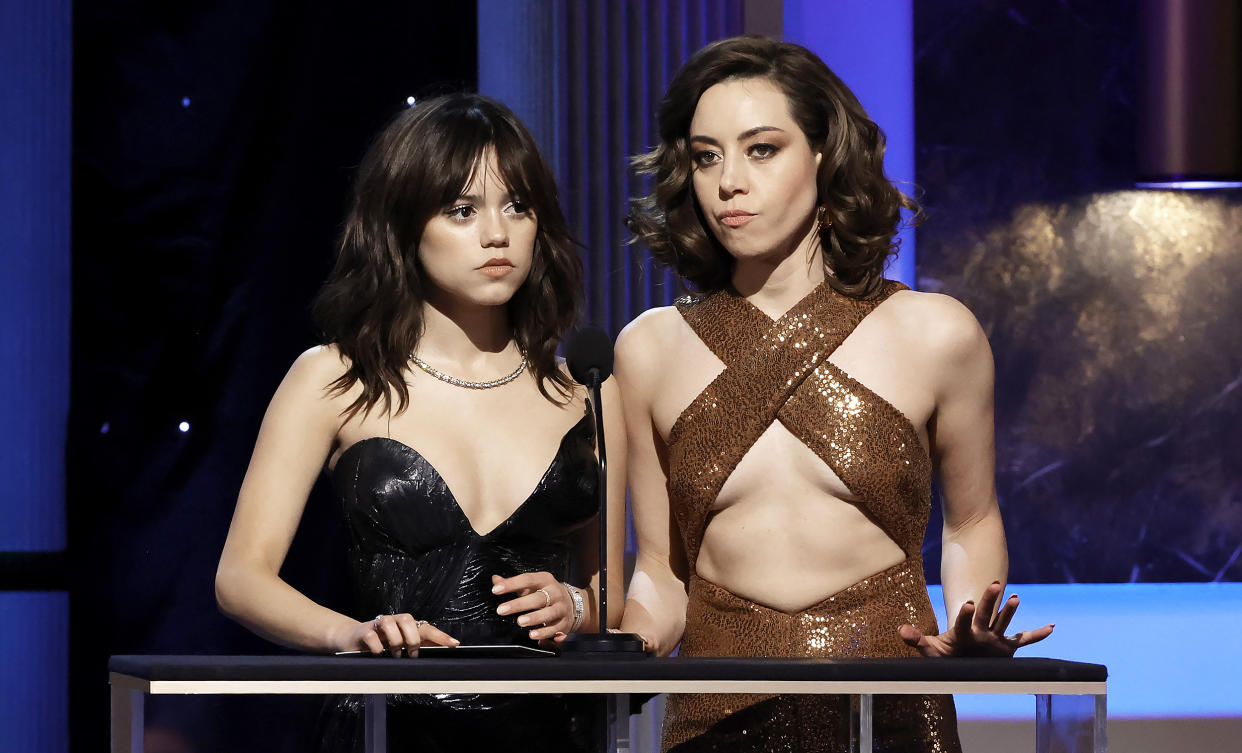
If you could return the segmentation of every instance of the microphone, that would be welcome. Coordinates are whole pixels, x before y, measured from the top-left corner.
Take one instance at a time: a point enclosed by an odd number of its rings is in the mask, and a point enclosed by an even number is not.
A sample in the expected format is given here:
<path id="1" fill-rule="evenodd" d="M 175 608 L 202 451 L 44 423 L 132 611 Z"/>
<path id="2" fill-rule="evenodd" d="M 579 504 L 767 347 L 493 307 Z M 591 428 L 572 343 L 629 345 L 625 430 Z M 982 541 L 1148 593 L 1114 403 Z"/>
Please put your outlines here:
<path id="1" fill-rule="evenodd" d="M 566 346 L 566 365 L 572 377 L 579 383 L 589 388 L 588 408 L 593 410 L 599 461 L 598 505 L 599 509 L 599 631 L 594 634 L 572 634 L 561 643 L 561 651 L 597 656 L 645 656 L 643 642 L 636 634 L 608 633 L 607 520 L 607 467 L 601 385 L 613 372 L 614 352 L 611 337 L 599 327 L 590 326 L 573 333 Z"/>
<path id="2" fill-rule="evenodd" d="M 566 346 L 566 363 L 572 377 L 578 382 L 588 387 L 603 382 L 612 374 L 614 354 L 611 338 L 599 327 L 591 326 L 575 332 Z"/>

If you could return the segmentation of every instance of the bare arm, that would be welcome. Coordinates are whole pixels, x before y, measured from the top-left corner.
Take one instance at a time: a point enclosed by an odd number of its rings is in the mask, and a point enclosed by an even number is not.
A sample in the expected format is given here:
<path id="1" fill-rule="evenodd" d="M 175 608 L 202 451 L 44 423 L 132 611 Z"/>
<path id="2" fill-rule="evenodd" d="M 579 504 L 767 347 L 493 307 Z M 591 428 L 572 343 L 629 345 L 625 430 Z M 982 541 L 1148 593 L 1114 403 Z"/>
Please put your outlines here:
<path id="1" fill-rule="evenodd" d="M 368 648 L 360 638 L 348 639 L 364 624 L 317 604 L 282 580 L 279 573 L 304 509 L 310 490 L 334 443 L 339 423 L 338 409 L 323 388 L 343 371 L 334 349 L 320 348 L 306 352 L 297 359 L 277 390 L 267 410 L 239 496 L 215 579 L 216 598 L 222 611 L 256 633 L 283 645 L 313 652 Z M 375 643 L 373 651 L 382 649 L 373 630 L 368 630 Z"/>
<path id="2" fill-rule="evenodd" d="M 682 545 L 671 516 L 667 485 L 668 478 L 665 448 L 653 421 L 651 406 L 655 391 L 660 389 L 658 355 L 668 351 L 658 337 L 658 324 L 648 314 L 628 326 L 618 338 L 616 368 L 618 382 L 624 397 L 625 422 L 629 448 L 629 488 L 637 540 L 637 559 L 626 602 L 622 630 L 644 636 L 649 650 L 666 657 L 680 642 L 685 624 L 687 600 L 686 589 L 687 574 Z"/>
<path id="3" fill-rule="evenodd" d="M 994 373 L 992 354 L 986 337 L 971 313 L 952 299 L 941 299 L 936 307 L 941 320 L 931 334 L 937 389 L 930 436 L 942 492 L 944 520 L 943 536 L 942 579 L 947 614 L 956 615 L 965 602 L 979 599 L 987 587 L 995 581 L 1005 584 L 1008 565 L 1006 541 L 994 484 L 995 460 L 993 403 Z"/>
<path id="4" fill-rule="evenodd" d="M 929 425 L 932 454 L 941 484 L 944 517 L 942 567 L 942 581 L 946 608 L 951 624 L 938 636 L 925 636 L 912 626 L 901 627 L 902 638 L 928 656 L 969 655 L 1011 655 L 1017 648 L 1041 640 L 1051 633 L 1052 625 L 1010 636 L 1004 634 L 1020 603 L 1016 595 L 1002 601 L 1008 565 L 1006 541 L 994 484 L 995 459 L 993 412 L 994 366 L 988 340 L 972 314 L 959 303 L 944 296 L 929 296 L 924 336 L 928 367 L 935 389 L 935 410 Z"/>

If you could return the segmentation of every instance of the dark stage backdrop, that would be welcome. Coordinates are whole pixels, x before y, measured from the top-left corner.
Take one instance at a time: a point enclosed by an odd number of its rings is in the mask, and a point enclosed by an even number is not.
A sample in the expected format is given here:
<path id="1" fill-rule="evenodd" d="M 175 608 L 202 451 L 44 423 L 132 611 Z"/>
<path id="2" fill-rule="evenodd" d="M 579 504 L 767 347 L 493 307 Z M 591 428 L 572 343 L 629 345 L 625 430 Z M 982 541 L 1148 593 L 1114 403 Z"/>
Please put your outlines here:
<path id="1" fill-rule="evenodd" d="M 567 219 L 575 236 L 585 245 L 585 320 L 615 335 L 637 315 L 654 306 L 668 305 L 683 292 L 671 272 L 656 265 L 642 246 L 632 244 L 624 222 L 630 198 L 648 194 L 651 180 L 633 175 L 628 160 L 658 144 L 655 116 L 665 86 L 688 57 L 710 42 L 743 33 L 747 20 L 743 0 L 646 0 L 631 2 L 604 0 L 550 0 L 521 4 L 497 0 L 479 0 L 479 91 L 505 101 L 528 123 L 555 173 Z"/>
<path id="2" fill-rule="evenodd" d="M 476 84 L 475 3 L 225 1 L 212 3 L 101 3 L 75 7 L 73 352 L 69 472 L 69 532 L 72 563 L 71 674 L 72 747 L 78 751 L 101 751 L 108 737 L 106 657 L 119 653 L 261 653 L 274 648 L 218 615 L 211 580 L 263 409 L 291 360 L 314 341 L 307 305 L 329 268 L 351 172 L 372 136 L 415 95 Z M 150 751 L 306 750 L 315 698 L 298 699 L 158 699 L 149 707 Z M 345 539 L 329 495 L 314 494 L 285 570 L 287 577 L 314 597 L 342 608 Z"/>
<path id="3" fill-rule="evenodd" d="M 650 146 L 657 95 L 681 60 L 710 40 L 742 32 L 742 0 L 651 0 L 634 4 L 556 1 L 529 5 L 385 3 L 362 10 L 320 4 L 230 3 L 209 10 L 86 9 L 76 17 L 74 358 L 70 454 L 70 529 L 74 581 L 72 709 L 75 750 L 95 750 L 107 734 L 105 657 L 119 653 L 267 653 L 277 649 L 219 616 L 212 597 L 212 576 L 263 409 L 289 363 L 314 341 L 306 306 L 329 268 L 350 175 L 370 136 L 412 96 L 475 85 L 479 59 L 512 77 L 483 92 L 512 104 L 548 149 L 574 231 L 586 245 L 588 317 L 615 331 L 649 305 L 669 302 L 674 289 L 640 249 L 624 246 L 625 197 L 643 188 L 624 170 L 627 156 Z M 312 740 L 313 698 L 160 698 L 148 706 L 148 750 L 303 750 Z M 345 535 L 327 489 L 315 489 L 282 575 L 317 601 L 347 611 Z M 551 75 L 553 90 L 514 89 Z M 475 7 L 489 9 L 487 29 L 476 28 Z"/>
<path id="4" fill-rule="evenodd" d="M 258 653 L 274 649 L 217 614 L 211 578 L 263 408 L 290 361 L 314 341 L 306 306 L 329 267 L 351 170 L 373 134 L 413 96 L 476 81 L 476 4 L 382 3 L 360 5 L 225 0 L 208 6 L 116 2 L 75 8 L 72 394 L 68 467 L 73 749 L 99 751 L 107 735 L 106 657 L 119 652 Z M 957 296 L 975 311 L 991 338 L 997 361 L 998 480 L 1017 582 L 1238 580 L 1242 575 L 1242 472 L 1228 461 L 1242 454 L 1242 336 L 1238 331 L 1242 197 L 1132 192 L 1136 53 L 1133 3 L 915 1 L 917 174 L 930 215 L 918 235 L 920 285 Z M 303 750 L 308 744 L 313 699 L 176 699 L 152 703 L 148 720 L 158 736 L 147 750 Z M 575 227 L 593 247 L 591 314 L 614 331 L 643 305 L 661 303 L 669 291 L 638 250 L 619 250 L 612 216 L 628 180 L 610 167 L 607 210 L 593 216 L 596 186 L 573 160 L 601 156 L 563 143 L 554 152 Z M 660 24 L 687 23 L 701 4 L 648 0 L 624 16 L 566 15 L 615 42 L 558 102 L 627 151 L 646 133 L 641 120 L 591 124 L 595 78 L 628 61 L 648 88 L 626 106 L 657 94 L 656 71 L 670 70 L 691 39 Z M 344 609 L 344 538 L 331 497 L 317 489 L 284 574 L 312 597 Z M 669 52 L 636 41 L 658 31 L 679 43 Z M 928 560 L 937 558 L 938 532 L 933 527 Z"/>
<path id="5" fill-rule="evenodd" d="M 1087 0 L 1006 2 L 918 0 L 915 4 L 917 173 L 930 218 L 919 232 L 919 286 L 958 297 L 976 313 L 990 338 L 997 365 L 997 482 L 1009 536 L 1012 582 L 1201 582 L 1242 580 L 1242 328 L 1242 195 L 1231 193 L 1134 191 L 1138 54 L 1137 3 Z"/>

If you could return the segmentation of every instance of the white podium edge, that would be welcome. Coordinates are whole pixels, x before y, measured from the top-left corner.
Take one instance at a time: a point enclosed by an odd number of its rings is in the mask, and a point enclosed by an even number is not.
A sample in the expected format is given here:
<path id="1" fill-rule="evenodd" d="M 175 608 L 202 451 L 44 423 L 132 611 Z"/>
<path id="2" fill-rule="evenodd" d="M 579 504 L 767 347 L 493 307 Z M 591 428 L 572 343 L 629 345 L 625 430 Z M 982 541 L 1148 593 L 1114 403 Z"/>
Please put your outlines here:
<path id="1" fill-rule="evenodd" d="M 1107 693 L 1107 682 L 1025 681 L 850 681 L 790 680 L 678 680 L 656 679 L 630 680 L 337 680 L 150 680 L 113 672 L 110 679 L 112 686 L 155 695 L 170 694 L 339 694 L 496 693 L 528 694 L 690 693 L 745 693 L 870 695 L 945 694 L 1060 695 L 1099 695 Z"/>

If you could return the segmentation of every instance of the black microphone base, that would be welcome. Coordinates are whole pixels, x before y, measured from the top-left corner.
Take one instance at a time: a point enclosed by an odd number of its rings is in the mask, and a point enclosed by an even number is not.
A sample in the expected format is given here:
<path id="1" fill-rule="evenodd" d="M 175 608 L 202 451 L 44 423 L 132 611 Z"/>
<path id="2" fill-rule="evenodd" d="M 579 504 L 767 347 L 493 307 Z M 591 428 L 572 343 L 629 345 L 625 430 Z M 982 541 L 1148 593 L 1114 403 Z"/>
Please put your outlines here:
<path id="1" fill-rule="evenodd" d="M 607 658 L 630 659 L 644 658 L 650 655 L 644 649 L 645 642 L 635 633 L 577 633 L 568 635 L 558 648 L 562 656 L 579 656 L 593 658 Z"/>

